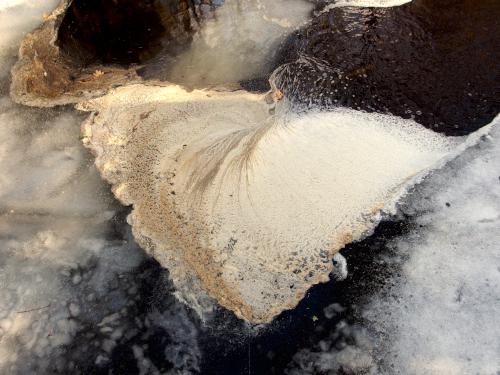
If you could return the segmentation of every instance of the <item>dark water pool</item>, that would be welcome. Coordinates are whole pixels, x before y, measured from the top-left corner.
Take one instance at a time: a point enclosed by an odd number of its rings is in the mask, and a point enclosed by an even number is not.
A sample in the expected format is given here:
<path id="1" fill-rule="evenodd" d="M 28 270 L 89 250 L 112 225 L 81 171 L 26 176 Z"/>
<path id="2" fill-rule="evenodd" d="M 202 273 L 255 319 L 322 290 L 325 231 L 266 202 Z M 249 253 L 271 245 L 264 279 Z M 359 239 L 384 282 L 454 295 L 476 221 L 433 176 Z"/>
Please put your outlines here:
<path id="1" fill-rule="evenodd" d="M 464 135 L 490 122 L 496 115 L 500 107 L 498 92 L 500 81 L 498 70 L 500 35 L 498 31 L 498 20 L 500 16 L 500 2 L 493 0 L 457 0 L 453 1 L 415 0 L 404 5 L 390 8 L 359 8 L 349 7 L 335 8 L 314 18 L 312 24 L 294 33 L 287 41 L 278 60 L 280 66 L 284 61 L 289 63 L 278 73 L 277 86 L 300 107 L 322 107 L 345 106 L 357 109 L 393 114 L 405 118 L 411 118 L 429 128 L 450 135 Z"/>

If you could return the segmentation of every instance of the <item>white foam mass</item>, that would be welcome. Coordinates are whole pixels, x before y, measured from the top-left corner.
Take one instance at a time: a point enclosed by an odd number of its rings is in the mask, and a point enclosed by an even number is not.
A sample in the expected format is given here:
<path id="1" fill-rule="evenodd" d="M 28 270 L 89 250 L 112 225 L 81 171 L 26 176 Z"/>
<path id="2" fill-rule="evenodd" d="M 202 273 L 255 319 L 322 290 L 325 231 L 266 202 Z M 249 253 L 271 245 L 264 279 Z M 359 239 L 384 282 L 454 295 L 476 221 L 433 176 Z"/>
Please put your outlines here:
<path id="1" fill-rule="evenodd" d="M 390 7 L 402 5 L 411 2 L 411 0 L 346 0 L 342 1 L 342 0 L 335 3 L 338 5 L 347 6 L 370 7 Z"/>
<path id="2" fill-rule="evenodd" d="M 326 11 L 332 8 L 337 7 L 347 6 L 362 7 L 390 7 L 402 5 L 411 2 L 411 0 L 330 0 L 322 11 Z"/>
<path id="3" fill-rule="evenodd" d="M 141 244 L 170 270 L 177 287 L 192 294 L 196 289 L 204 289 L 221 304 L 251 322 L 267 322 L 283 310 L 294 307 L 312 285 L 326 281 L 332 269 L 331 257 L 346 244 L 360 239 L 377 225 L 381 212 L 391 212 L 395 203 L 402 194 L 440 161 L 457 153 L 479 135 L 473 135 L 469 139 L 444 137 L 413 122 L 385 115 L 370 114 L 344 109 L 327 112 L 292 113 L 280 102 L 273 116 L 263 96 L 245 92 L 187 91 L 177 86 L 132 85 L 111 91 L 107 96 L 79 104 L 79 108 L 93 112 L 83 127 L 84 142 L 96 156 L 96 164 L 104 178 L 112 184 L 115 195 L 124 203 L 134 205 L 134 210 L 129 219 Z"/>
<path id="4" fill-rule="evenodd" d="M 120 311 L 133 297 L 133 288 L 120 277 L 140 263 L 142 256 L 131 242 L 108 240 L 105 234 L 109 219 L 116 210 L 92 166 L 92 161 L 79 146 L 78 131 L 80 117 L 69 111 L 52 112 L 31 110 L 16 106 L 7 98 L 0 98 L 0 374 L 78 373 L 66 359 L 65 344 L 76 343 L 81 355 L 92 353 L 90 361 L 97 366 L 108 361 L 112 350 L 119 342 L 120 334 L 141 330 L 157 322 L 177 339 L 180 346 L 169 346 L 165 354 L 173 364 L 192 355 L 194 365 L 179 364 L 180 371 L 196 371 L 199 354 L 192 329 L 183 309 L 177 305 L 163 315 L 155 311 L 139 326 L 119 326 L 127 314 Z M 406 202 L 404 211 L 417 216 L 417 227 L 411 235 L 394 240 L 394 248 L 405 258 L 409 257 L 390 299 L 376 295 L 364 316 L 371 322 L 370 328 L 382 335 L 375 361 L 388 363 L 384 373 L 453 374 L 494 373 L 499 371 L 499 272 L 498 268 L 499 198 L 500 136 L 496 129 L 491 136 L 425 181 Z M 6 78 L 17 49 L 17 42 L 43 19 L 43 13 L 50 11 L 57 1 L 4 1 L 0 1 L 0 78 Z M 312 357 L 306 353 L 297 359 L 308 371 L 337 371 L 339 366 L 364 370 L 373 366 L 374 360 L 364 353 L 373 349 L 362 336 L 357 336 L 340 356 L 331 339 L 320 344 Z M 147 346 L 133 345 L 132 349 L 141 373 L 154 373 L 159 371 L 147 356 Z M 83 339 L 81 332 L 84 316 L 102 331 L 103 338 Z M 109 286 L 110 282 L 130 286 L 131 294 L 118 296 Z M 176 354 L 188 348 L 180 360 Z M 99 304 L 90 304 L 94 299 L 101 297 Z"/>

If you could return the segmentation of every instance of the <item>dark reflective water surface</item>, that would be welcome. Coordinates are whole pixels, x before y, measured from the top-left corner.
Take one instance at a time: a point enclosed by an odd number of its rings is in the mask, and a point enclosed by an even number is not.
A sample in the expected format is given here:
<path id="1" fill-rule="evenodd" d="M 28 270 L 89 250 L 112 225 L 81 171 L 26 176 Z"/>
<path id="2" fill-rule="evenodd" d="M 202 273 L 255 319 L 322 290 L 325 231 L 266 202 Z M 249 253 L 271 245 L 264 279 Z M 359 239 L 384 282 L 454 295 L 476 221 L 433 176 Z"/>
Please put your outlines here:
<path id="1" fill-rule="evenodd" d="M 111 1 L 89 0 L 73 0 L 70 5 L 62 21 L 58 37 L 58 44 L 66 54 L 76 62 L 84 66 L 99 63 L 127 66 L 134 63 L 139 64 L 147 61 L 164 49 L 172 50 L 188 42 L 195 23 L 196 10 L 192 1 L 186 0 L 171 1 L 167 0 L 115 0 Z"/>
<path id="2" fill-rule="evenodd" d="M 163 373 L 176 368 L 206 375 L 227 374 L 282 374 L 288 369 L 300 367 L 293 363 L 293 357 L 302 348 L 313 348 L 322 341 L 339 350 L 349 345 L 358 347 L 356 325 L 362 323 L 361 310 L 364 303 L 375 293 L 380 293 L 390 278 L 399 272 L 400 262 L 387 262 L 394 255 L 387 241 L 408 231 L 411 227 L 405 217 L 399 220 L 383 222 L 369 239 L 347 246 L 342 252 L 349 265 L 349 276 L 343 281 L 333 281 L 313 287 L 297 307 L 280 315 L 266 327 L 251 327 L 236 318 L 230 311 L 220 308 L 208 325 L 200 322 L 195 312 L 190 311 L 173 297 L 174 288 L 168 278 L 168 272 L 152 259 L 146 261 L 134 272 L 121 275 L 120 279 L 114 280 L 115 285 L 108 286 L 109 292 L 104 301 L 97 299 L 90 304 L 97 308 L 95 316 L 80 317 L 81 328 L 72 343 L 64 348 L 66 360 L 73 362 L 80 374 L 141 374 L 133 348 L 146 348 L 141 354 Z M 95 363 L 96 350 L 90 345 L 106 338 L 97 322 L 104 316 L 125 306 L 110 306 L 109 300 L 127 301 L 127 315 L 112 323 L 125 331 L 111 352 L 109 361 Z M 123 238 L 127 209 L 116 218 L 116 231 L 109 236 L 118 239 Z M 179 350 L 175 355 L 184 366 L 175 366 L 165 355 L 167 349 L 178 346 Z M 328 313 L 328 307 L 335 303 L 346 310 Z M 353 374 L 349 366 L 339 368 L 338 374 Z M 122 296 L 131 288 L 137 289 L 136 297 Z M 201 355 L 200 365 L 196 371 L 197 356 Z M 102 267 L 97 264 L 88 264 L 88 268 Z M 107 306 L 109 310 L 102 310 L 103 306 Z M 318 348 L 318 352 L 326 350 Z"/>
<path id="3" fill-rule="evenodd" d="M 500 85 L 498 70 L 500 36 L 497 25 L 500 14 L 500 2 L 493 0 L 416 0 L 402 6 L 389 8 L 335 8 L 316 17 L 311 24 L 291 36 L 284 47 L 278 63 L 289 62 L 278 74 L 278 86 L 296 105 L 329 107 L 338 105 L 370 111 L 389 113 L 406 118 L 413 118 L 418 122 L 437 131 L 452 135 L 466 134 L 490 122 L 499 109 L 498 89 Z"/>
<path id="4" fill-rule="evenodd" d="M 409 227 L 403 221 L 383 222 L 371 237 L 359 243 L 347 246 L 341 253 L 346 257 L 349 267 L 349 276 L 344 281 L 333 281 L 313 287 L 297 307 L 278 316 L 269 326 L 257 333 L 251 334 L 239 331 L 240 327 L 236 323 L 232 329 L 220 329 L 224 324 L 206 332 L 200 339 L 204 353 L 202 374 L 282 374 L 287 368 L 294 367 L 292 358 L 300 349 L 313 347 L 323 340 L 340 349 L 348 345 L 357 345 L 355 334 L 350 330 L 338 330 L 339 322 L 344 321 L 353 326 L 362 322 L 360 314 L 363 303 L 372 295 L 381 290 L 390 275 L 398 274 L 399 270 L 397 266 L 381 261 L 383 257 L 390 256 L 391 251 L 386 245 L 388 240 L 395 236 L 403 234 Z M 324 311 L 335 302 L 346 309 L 332 316 Z M 349 367 L 340 368 L 338 374 L 351 374 Z M 227 312 L 221 319 L 230 319 Z M 231 327 L 226 320 L 225 324 Z"/>

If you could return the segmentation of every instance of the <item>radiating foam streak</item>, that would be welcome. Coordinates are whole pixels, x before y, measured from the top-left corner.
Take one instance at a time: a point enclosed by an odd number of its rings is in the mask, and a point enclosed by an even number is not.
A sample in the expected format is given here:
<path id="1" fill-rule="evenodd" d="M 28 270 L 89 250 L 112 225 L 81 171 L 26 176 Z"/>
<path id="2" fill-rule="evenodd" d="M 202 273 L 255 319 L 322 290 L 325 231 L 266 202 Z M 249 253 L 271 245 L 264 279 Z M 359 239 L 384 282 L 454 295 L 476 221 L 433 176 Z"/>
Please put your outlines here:
<path id="1" fill-rule="evenodd" d="M 285 309 L 294 307 L 311 285 L 326 281 L 333 266 L 329 259 L 347 243 L 358 240 L 373 230 L 384 212 L 393 212 L 396 202 L 407 190 L 433 169 L 474 142 L 476 135 L 468 139 L 448 138 L 430 131 L 411 121 L 384 115 L 370 114 L 337 108 L 326 111 L 296 109 L 276 88 L 280 70 L 270 79 L 275 91 L 262 96 L 241 91 L 227 92 L 196 90 L 189 92 L 177 86 L 162 87 L 134 85 L 115 90 L 105 97 L 84 103 L 79 108 L 95 112 L 84 125 L 85 143 L 97 156 L 96 163 L 101 172 L 114 186 L 115 195 L 123 202 L 135 205 L 129 220 L 140 243 L 169 269 L 181 296 L 188 292 L 195 302 L 205 292 L 241 317 L 252 322 L 266 322 Z M 150 113 L 136 126 L 136 120 L 145 113 Z M 110 139 L 125 139 L 127 142 L 110 142 Z"/>

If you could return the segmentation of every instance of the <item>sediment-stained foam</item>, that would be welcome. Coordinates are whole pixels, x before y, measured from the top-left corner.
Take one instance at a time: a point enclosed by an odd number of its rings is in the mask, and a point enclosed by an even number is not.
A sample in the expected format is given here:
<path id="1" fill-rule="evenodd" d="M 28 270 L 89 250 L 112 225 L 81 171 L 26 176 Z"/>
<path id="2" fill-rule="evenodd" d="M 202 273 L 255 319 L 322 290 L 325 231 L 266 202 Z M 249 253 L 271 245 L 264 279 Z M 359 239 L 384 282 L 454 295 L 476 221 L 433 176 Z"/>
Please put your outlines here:
<path id="1" fill-rule="evenodd" d="M 113 185 L 113 191 L 121 202 L 135 206 L 129 219 L 138 241 L 168 269 L 181 294 L 196 305 L 203 290 L 240 317 L 255 323 L 267 322 L 282 311 L 295 306 L 312 284 L 327 281 L 332 268 L 331 257 L 347 243 L 360 239 L 375 227 L 382 212 L 391 211 L 398 198 L 433 167 L 466 146 L 465 138 L 448 138 L 430 131 L 411 121 L 385 115 L 371 114 L 344 109 L 326 112 L 291 113 L 286 107 L 286 100 L 277 103 L 275 108 L 267 104 L 264 96 L 245 92 L 187 91 L 177 86 L 132 85 L 114 90 L 107 96 L 80 104 L 78 108 L 93 112 L 83 126 L 84 143 L 96 154 L 96 164 L 103 177 Z M 195 298 L 187 297 L 196 288 Z"/>

